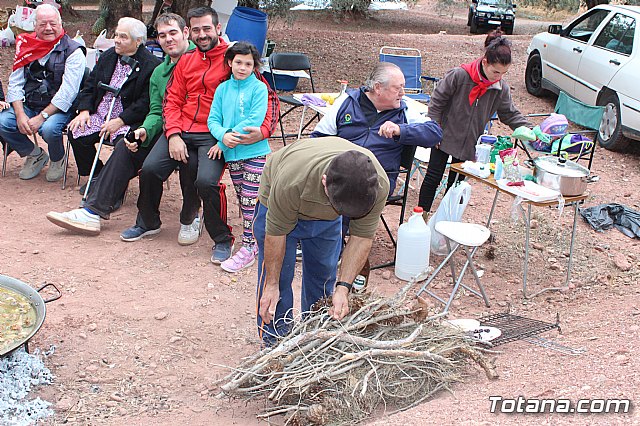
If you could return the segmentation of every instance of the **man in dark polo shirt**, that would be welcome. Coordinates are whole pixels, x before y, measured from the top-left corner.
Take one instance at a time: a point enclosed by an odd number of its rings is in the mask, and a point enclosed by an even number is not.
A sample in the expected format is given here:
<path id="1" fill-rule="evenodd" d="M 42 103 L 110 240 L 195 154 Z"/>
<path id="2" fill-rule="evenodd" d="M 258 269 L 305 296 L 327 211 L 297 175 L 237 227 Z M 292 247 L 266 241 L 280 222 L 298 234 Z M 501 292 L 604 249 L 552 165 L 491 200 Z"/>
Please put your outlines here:
<path id="1" fill-rule="evenodd" d="M 296 244 L 300 241 L 303 253 L 303 264 L 301 308 L 306 313 L 317 300 L 333 294 L 332 317 L 340 320 L 349 312 L 348 297 L 351 284 L 367 258 L 389 190 L 389 181 L 383 168 L 370 151 L 339 137 L 325 137 L 299 141 L 278 151 L 269 158 L 263 172 L 254 222 L 254 235 L 258 243 L 258 333 L 267 344 L 288 332 L 292 321 L 293 294 L 291 284 L 294 276 Z M 336 275 L 342 240 L 341 231 L 342 215 L 353 218 L 350 223 L 350 238 L 345 248 L 337 282 Z"/>

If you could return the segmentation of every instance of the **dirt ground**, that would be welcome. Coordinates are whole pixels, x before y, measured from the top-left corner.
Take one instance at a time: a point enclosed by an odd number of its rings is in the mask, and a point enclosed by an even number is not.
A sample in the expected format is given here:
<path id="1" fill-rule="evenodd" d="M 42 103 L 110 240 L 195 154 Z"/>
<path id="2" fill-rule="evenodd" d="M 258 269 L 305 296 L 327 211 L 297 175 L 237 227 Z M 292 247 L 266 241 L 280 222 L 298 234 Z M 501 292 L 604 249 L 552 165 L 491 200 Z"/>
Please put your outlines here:
<path id="1" fill-rule="evenodd" d="M 231 277 L 209 262 L 212 241 L 205 235 L 193 246 L 181 247 L 176 242 L 181 197 L 176 175 L 172 176 L 161 207 L 164 223 L 160 235 L 134 243 L 120 242 L 119 233 L 135 221 L 138 188 L 134 182 L 125 205 L 106 222 L 99 237 L 90 238 L 71 234 L 49 223 L 44 216 L 50 210 L 65 211 L 79 206 L 75 165 L 71 161 L 68 189 L 44 181 L 44 174 L 30 181 L 19 180 L 20 160 L 16 154 L 9 156 L 6 175 L 0 182 L 0 273 L 18 278 L 36 287 L 53 282 L 63 293 L 62 299 L 47 305 L 47 318 L 31 347 L 57 348 L 46 363 L 56 376 L 55 382 L 38 393 L 54 404 L 55 414 L 46 424 L 137 425 L 252 425 L 265 400 L 245 401 L 214 398 L 218 391 L 212 383 L 242 358 L 259 348 L 255 324 L 255 268 Z M 522 296 L 523 224 L 511 218 L 512 197 L 501 196 L 492 225 L 496 243 L 479 251 L 477 262 L 492 305 L 486 309 L 478 299 L 464 295 L 454 302 L 451 317 L 471 318 L 512 309 L 516 314 L 551 322 L 559 313 L 562 331 L 543 335 L 562 345 L 587 351 L 575 357 L 520 341 L 501 346 L 495 360 L 501 377 L 490 382 L 479 369 L 469 367 L 465 382 L 408 411 L 388 417 L 382 412 L 369 424 L 382 425 L 446 424 L 573 424 L 640 424 L 639 410 L 626 414 L 511 415 L 490 413 L 489 396 L 540 398 L 627 398 L 638 403 L 640 382 L 638 355 L 640 348 L 640 243 L 614 230 L 598 234 L 579 218 L 570 291 L 547 293 L 526 301 Z M 273 24 L 268 36 L 277 42 L 276 51 L 303 51 L 311 57 L 318 90 L 337 90 L 336 80 L 346 78 L 352 87 L 362 82 L 383 44 L 420 48 L 425 58 L 424 73 L 439 76 L 452 67 L 481 54 L 483 35 L 468 36 L 465 9 L 459 8 L 445 16 L 437 14 L 434 4 L 423 1 L 409 11 L 379 12 L 363 22 L 338 22 L 325 13 L 299 13 L 292 27 Z M 529 277 L 531 290 L 563 282 L 573 211 L 566 209 L 560 218 L 554 209 L 534 209 L 536 224 Z M 615 201 L 640 211 L 640 150 L 618 154 L 598 148 L 592 170 L 601 180 L 589 185 L 586 207 Z M 514 62 L 508 76 L 515 102 L 524 113 L 552 111 L 554 99 L 535 99 L 526 93 L 523 80 L 527 46 L 532 35 L 545 26 L 542 21 L 517 18 L 513 40 Z M 493 193 L 473 182 L 473 197 L 464 220 L 482 223 L 487 219 Z M 389 269 L 371 273 L 371 290 L 391 295 L 401 284 Z M 374 262 L 392 258 L 392 247 L 381 228 L 377 235 L 372 256 Z M 65 17 L 69 34 L 80 28 L 85 32 L 95 12 L 83 11 L 80 18 Z M 6 85 L 14 49 L 0 49 L 1 78 Z M 237 234 L 241 230 L 235 198 L 229 188 L 229 220 Z M 409 205 L 415 205 L 420 182 L 412 180 Z M 386 215 L 397 217 L 397 210 L 387 208 Z M 279 149 L 281 141 L 272 139 L 272 148 Z M 447 287 L 444 276 L 438 286 Z M 507 131 L 497 126 L 495 134 Z M 441 258 L 432 257 L 432 266 Z"/>

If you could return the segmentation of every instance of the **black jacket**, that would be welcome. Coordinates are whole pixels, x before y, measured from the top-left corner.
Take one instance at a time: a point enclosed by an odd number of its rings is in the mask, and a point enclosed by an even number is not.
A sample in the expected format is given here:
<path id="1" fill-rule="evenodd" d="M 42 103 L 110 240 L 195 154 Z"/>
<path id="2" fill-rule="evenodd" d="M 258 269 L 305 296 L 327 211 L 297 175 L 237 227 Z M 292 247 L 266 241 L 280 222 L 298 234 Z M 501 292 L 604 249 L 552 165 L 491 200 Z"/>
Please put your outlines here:
<path id="1" fill-rule="evenodd" d="M 154 69 L 162 61 L 147 50 L 143 44 L 132 57 L 137 60 L 138 64 L 121 89 L 120 95 L 124 110 L 119 116 L 125 124 L 135 128 L 139 126 L 144 120 L 149 111 L 150 100 L 149 95 L 149 80 Z M 78 96 L 78 111 L 87 110 L 91 113 L 95 113 L 106 91 L 97 87 L 100 81 L 108 85 L 120 56 L 116 53 L 114 48 L 110 48 L 102 54 L 83 86 Z"/>

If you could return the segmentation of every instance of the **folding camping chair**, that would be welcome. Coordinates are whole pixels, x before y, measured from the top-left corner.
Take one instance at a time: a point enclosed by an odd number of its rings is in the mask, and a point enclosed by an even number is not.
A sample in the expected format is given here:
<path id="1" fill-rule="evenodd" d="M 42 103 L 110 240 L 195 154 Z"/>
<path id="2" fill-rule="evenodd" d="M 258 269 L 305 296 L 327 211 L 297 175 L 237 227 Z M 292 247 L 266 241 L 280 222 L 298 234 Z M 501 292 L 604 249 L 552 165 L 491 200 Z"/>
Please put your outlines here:
<path id="1" fill-rule="evenodd" d="M 402 194 L 417 171 L 423 180 L 426 176 L 426 169 L 427 169 L 430 157 L 431 148 L 426 148 L 418 146 L 415 152 L 414 158 L 412 162 L 411 169 L 407 177 L 407 182 L 404 182 L 398 191 L 398 194 Z M 436 191 L 435 198 L 446 187 L 447 181 L 447 174 L 445 173 Z M 449 157 L 445 171 L 447 171 L 451 164 L 451 157 Z"/>
<path id="2" fill-rule="evenodd" d="M 289 52 L 291 53 L 275 53 L 269 56 L 269 64 L 272 88 L 277 92 L 280 90 L 285 91 L 296 91 L 300 79 L 296 78 L 295 86 L 284 89 L 278 87 L 278 79 L 276 76 L 277 71 L 304 71 L 309 75 L 311 88 L 311 93 L 315 93 L 315 88 L 312 75 L 310 62 L 308 56 L 302 53 Z M 283 95 L 279 94 L 278 97 L 281 105 L 286 104 L 291 106 L 282 114 L 282 107 L 279 111 L 279 120 L 282 142 L 286 146 L 286 138 L 296 137 L 310 125 L 314 120 L 319 118 L 319 114 L 317 113 L 301 127 L 299 133 L 286 133 L 284 129 L 283 118 L 296 109 L 304 106 L 303 103 L 294 98 L 292 95 Z"/>
<path id="3" fill-rule="evenodd" d="M 416 146 L 411 145 L 407 145 L 403 147 L 401 156 L 400 167 L 398 171 L 398 178 L 403 174 L 406 183 L 408 181 L 416 150 Z M 405 186 L 405 190 L 397 195 L 393 195 L 389 196 L 386 202 L 386 206 L 392 205 L 393 206 L 400 206 L 399 226 L 403 223 L 405 214 L 408 196 L 408 191 Z M 386 231 L 394 246 L 394 260 L 378 265 L 373 266 L 369 269 L 378 269 L 394 265 L 395 263 L 395 250 L 397 243 L 389 226 L 383 214 L 381 216 L 381 220 Z"/>
<path id="4" fill-rule="evenodd" d="M 1 139 L 0 140 L 0 144 L 2 145 L 3 153 L 2 171 L 1 173 L 2 177 L 5 177 L 6 173 L 6 166 L 7 158 L 10 152 L 10 147 L 9 149 L 8 143 Z"/>
<path id="5" fill-rule="evenodd" d="M 1 172 L 2 177 L 6 177 L 6 165 L 8 156 L 13 150 L 9 147 L 8 143 L 3 140 L 0 140 L 3 148 L 2 173 Z M 66 187 L 67 171 L 68 160 L 70 149 L 69 142 L 67 142 L 63 159 L 64 160 L 63 164 L 64 172 L 62 186 L 63 191 Z M 34 144 L 38 146 L 37 138 L 37 134 L 34 134 Z M 63 136 L 68 131 L 63 130 Z"/>
<path id="6" fill-rule="evenodd" d="M 439 78 L 422 75 L 422 58 L 420 50 L 413 48 L 407 48 L 387 46 L 383 46 L 380 50 L 379 57 L 380 62 L 388 62 L 397 65 L 402 71 L 405 78 L 405 88 L 406 96 L 423 103 L 428 103 L 431 98 L 430 93 L 434 90 Z"/>
<path id="7" fill-rule="evenodd" d="M 588 161 L 587 169 L 591 169 L 593 159 L 596 147 L 597 137 L 603 117 L 605 107 L 588 105 L 567 95 L 564 91 L 560 91 L 554 110 L 555 113 L 562 114 L 570 121 L 586 129 L 570 133 L 575 134 L 586 134 L 591 135 L 592 143 L 588 144 L 582 143 L 578 152 L 574 153 L 567 152 L 569 160 L 579 161 L 582 160 Z M 563 153 L 562 143 L 558 143 L 557 150 L 550 153 L 559 156 Z M 528 117 L 543 117 L 551 115 L 543 112 L 542 114 L 529 114 Z M 523 148 L 526 149 L 528 144 L 523 143 Z"/>

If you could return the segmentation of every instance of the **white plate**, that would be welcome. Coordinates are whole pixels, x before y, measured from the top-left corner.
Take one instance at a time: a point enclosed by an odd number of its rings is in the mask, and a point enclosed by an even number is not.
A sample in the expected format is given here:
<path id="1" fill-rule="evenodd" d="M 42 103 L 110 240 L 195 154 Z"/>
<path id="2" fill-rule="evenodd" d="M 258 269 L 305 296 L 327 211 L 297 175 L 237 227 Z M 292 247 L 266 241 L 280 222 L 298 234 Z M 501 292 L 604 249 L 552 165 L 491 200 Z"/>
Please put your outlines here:
<path id="1" fill-rule="evenodd" d="M 485 326 L 481 326 L 476 329 L 470 331 L 473 337 L 484 342 L 489 342 L 497 338 L 502 334 L 501 330 L 495 327 Z"/>
<path id="2" fill-rule="evenodd" d="M 512 186 L 507 185 L 508 179 L 501 179 L 496 182 L 499 187 L 505 191 L 510 193 L 535 202 L 539 202 L 555 200 L 561 196 L 560 192 L 544 187 L 536 183 L 524 179 L 524 187 Z"/>
<path id="3" fill-rule="evenodd" d="M 444 322 L 455 327 L 465 332 L 473 331 L 480 328 L 480 321 L 473 319 L 452 319 Z"/>

